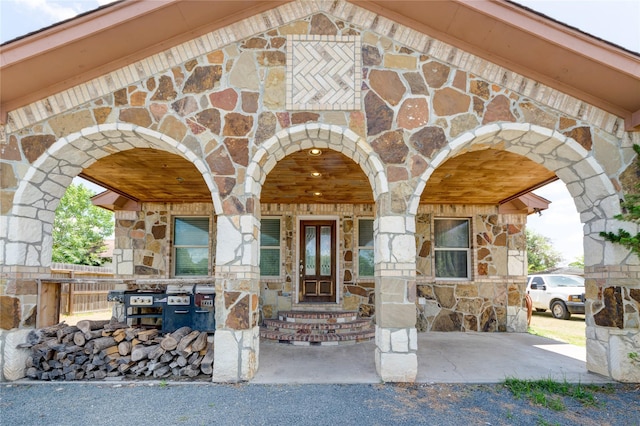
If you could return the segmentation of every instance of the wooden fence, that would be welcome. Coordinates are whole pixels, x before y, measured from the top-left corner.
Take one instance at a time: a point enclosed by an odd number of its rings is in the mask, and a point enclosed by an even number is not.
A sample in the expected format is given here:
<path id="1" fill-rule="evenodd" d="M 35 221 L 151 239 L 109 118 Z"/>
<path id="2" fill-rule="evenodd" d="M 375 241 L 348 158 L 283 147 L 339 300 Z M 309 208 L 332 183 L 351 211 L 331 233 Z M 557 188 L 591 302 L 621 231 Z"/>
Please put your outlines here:
<path id="1" fill-rule="evenodd" d="M 93 282 L 62 283 L 60 290 L 60 314 L 67 315 L 71 315 L 77 313 L 98 311 L 111 309 L 111 304 L 107 300 L 107 293 L 115 288 L 115 283 Z M 51 277 L 71 279 L 78 278 L 113 278 L 114 274 L 111 268 L 86 266 L 69 264 L 53 263 L 51 266 Z"/>

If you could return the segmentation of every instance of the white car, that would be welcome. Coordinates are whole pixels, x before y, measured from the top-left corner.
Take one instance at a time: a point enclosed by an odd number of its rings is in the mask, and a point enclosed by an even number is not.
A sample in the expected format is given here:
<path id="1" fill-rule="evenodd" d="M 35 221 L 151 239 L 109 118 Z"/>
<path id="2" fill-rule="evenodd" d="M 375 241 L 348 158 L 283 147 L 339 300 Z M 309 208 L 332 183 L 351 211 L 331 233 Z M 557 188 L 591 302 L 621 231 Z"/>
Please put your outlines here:
<path id="1" fill-rule="evenodd" d="M 584 278 L 576 275 L 556 274 L 540 274 L 538 275 L 529 275 L 526 290 L 531 297 L 534 309 L 539 312 L 543 312 L 550 308 L 552 314 L 555 318 L 568 320 L 572 314 L 585 314 L 585 297 Z"/>

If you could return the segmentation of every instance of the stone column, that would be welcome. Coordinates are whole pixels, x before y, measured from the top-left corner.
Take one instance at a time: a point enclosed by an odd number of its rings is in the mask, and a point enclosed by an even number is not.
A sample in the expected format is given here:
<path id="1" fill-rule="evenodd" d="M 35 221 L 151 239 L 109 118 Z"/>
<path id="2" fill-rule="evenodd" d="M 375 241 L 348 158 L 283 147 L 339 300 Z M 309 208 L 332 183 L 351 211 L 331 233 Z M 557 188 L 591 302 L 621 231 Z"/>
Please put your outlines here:
<path id="1" fill-rule="evenodd" d="M 216 331 L 214 337 L 215 358 L 213 376 L 213 382 L 236 382 L 250 380 L 258 369 L 259 345 L 258 307 L 259 287 L 258 243 L 259 221 L 254 215 L 239 214 L 237 215 L 219 215 L 217 222 L 216 272 L 216 297 L 215 301 L 216 315 Z"/>
<path id="2" fill-rule="evenodd" d="M 587 361 L 587 369 L 592 372 L 599 373 L 621 382 L 640 383 L 640 258 L 618 245 L 603 242 L 600 236 L 585 237 L 585 264 L 590 266 L 585 266 Z M 637 227 L 631 234 L 638 233 Z"/>
<path id="3" fill-rule="evenodd" d="M 15 346 L 25 342 L 26 336 L 36 324 L 38 303 L 38 288 L 37 279 L 50 275 L 50 269 L 44 267 L 12 266 L 0 265 L 0 382 L 7 380 L 11 381 L 20 379 L 25 377 L 26 369 L 25 361 L 31 351 L 27 349 L 20 349 Z M 52 311 L 55 311 L 55 307 L 51 306 Z M 52 304 L 58 301 L 53 299 Z"/>
<path id="4" fill-rule="evenodd" d="M 507 332 L 519 332 L 526 333 L 528 328 L 527 315 L 527 311 L 525 301 L 527 276 L 528 272 L 527 259 L 527 252 L 525 231 L 526 227 L 526 217 L 523 218 L 524 223 L 514 223 L 514 221 L 505 224 L 507 231 L 507 326 Z"/>
<path id="5" fill-rule="evenodd" d="M 413 382 L 417 374 L 417 331 L 415 327 L 416 321 L 416 294 L 415 273 L 416 269 L 415 228 L 415 221 L 413 216 L 379 216 L 374 223 L 376 276 L 375 281 L 376 313 L 376 344 L 375 359 L 377 372 L 384 382 Z"/>

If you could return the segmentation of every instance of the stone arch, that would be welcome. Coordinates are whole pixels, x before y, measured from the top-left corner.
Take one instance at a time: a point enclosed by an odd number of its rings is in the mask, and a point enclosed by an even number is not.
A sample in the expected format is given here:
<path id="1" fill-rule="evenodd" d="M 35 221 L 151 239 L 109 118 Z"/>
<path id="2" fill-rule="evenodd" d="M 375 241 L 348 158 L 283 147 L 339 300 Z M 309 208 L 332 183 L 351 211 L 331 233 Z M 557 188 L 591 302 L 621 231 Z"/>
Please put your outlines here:
<path id="1" fill-rule="evenodd" d="M 360 165 L 369 180 L 373 193 L 374 201 L 378 200 L 381 195 L 389 191 L 387 176 L 382 163 L 378 156 L 365 139 L 352 131 L 338 126 L 318 123 L 308 123 L 282 130 L 261 145 L 251 159 L 247 171 L 247 178 L 245 182 L 245 194 L 259 197 L 266 177 L 279 161 L 289 154 L 314 147 L 332 149 L 345 155 Z"/>
<path id="2" fill-rule="evenodd" d="M 493 147 L 521 155 L 544 166 L 555 173 L 566 185 L 573 198 L 583 223 L 593 220 L 603 220 L 611 218 L 620 212 L 619 198 L 614 186 L 602 167 L 589 152 L 573 139 L 552 130 L 537 125 L 517 123 L 494 123 L 463 134 L 452 141 L 435 155 L 428 168 L 420 177 L 420 181 L 411 197 L 409 208 L 411 214 L 416 214 L 422 192 L 432 173 L 447 160 L 467 151 L 487 147 Z"/>
<path id="3" fill-rule="evenodd" d="M 446 161 L 466 151 L 488 147 L 493 147 L 521 155 L 544 166 L 555 173 L 565 184 L 574 201 L 584 227 L 585 265 L 589 266 L 612 261 L 616 263 L 624 262 L 629 252 L 617 247 L 606 249 L 605 244 L 598 233 L 603 230 L 617 230 L 622 223 L 613 217 L 620 213 L 619 195 L 604 169 L 588 151 L 573 139 L 551 129 L 527 123 L 493 123 L 463 134 L 451 142 L 434 156 L 426 171 L 421 175 L 419 183 L 410 199 L 409 210 L 411 214 L 416 214 L 421 196 L 427 182 L 434 170 Z"/>
<path id="4" fill-rule="evenodd" d="M 170 152 L 189 160 L 200 171 L 211 193 L 215 211 L 222 212 L 222 203 L 211 173 L 206 163 L 195 153 L 186 146 L 166 135 L 147 128 L 126 123 L 113 123 L 93 126 L 59 139 L 28 168 L 20 182 L 14 197 L 13 205 L 8 215 L 8 238 L 5 249 L 5 263 L 9 265 L 46 266 L 50 262 L 52 242 L 51 235 L 55 212 L 61 198 L 74 177 L 82 170 L 102 158 L 115 153 L 137 148 L 153 148 Z"/>

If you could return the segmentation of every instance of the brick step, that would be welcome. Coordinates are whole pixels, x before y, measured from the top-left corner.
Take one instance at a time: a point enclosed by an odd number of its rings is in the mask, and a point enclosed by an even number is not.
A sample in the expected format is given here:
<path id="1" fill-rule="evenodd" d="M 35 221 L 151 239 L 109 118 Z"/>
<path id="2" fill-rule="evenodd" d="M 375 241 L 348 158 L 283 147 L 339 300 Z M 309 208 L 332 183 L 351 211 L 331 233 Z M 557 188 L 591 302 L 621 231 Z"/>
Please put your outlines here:
<path id="1" fill-rule="evenodd" d="M 316 322 L 311 323 L 293 322 L 289 322 L 281 320 L 265 319 L 263 324 L 265 328 L 271 331 L 278 331 L 283 333 L 298 334 L 329 334 L 336 333 L 343 334 L 353 332 L 360 332 L 371 328 L 371 321 L 367 319 L 336 323 Z"/>
<path id="2" fill-rule="evenodd" d="M 277 319 L 265 319 L 260 331 L 260 337 L 267 339 L 297 345 L 333 345 L 363 342 L 375 338 L 375 329 L 370 319 L 359 319 L 356 311 L 327 311 L 293 310 L 291 311 L 280 311 Z"/>
<path id="3" fill-rule="evenodd" d="M 352 322 L 358 320 L 358 313 L 355 311 L 279 311 L 278 316 L 280 321 L 290 322 L 313 323 L 339 323 Z"/>
<path id="4" fill-rule="evenodd" d="M 366 330 L 356 332 L 328 334 L 293 334 L 281 331 L 273 331 L 262 327 L 260 331 L 260 337 L 277 341 L 281 343 L 287 343 L 295 345 L 334 345 L 353 344 L 368 341 L 375 338 L 375 329 L 372 327 Z"/>

